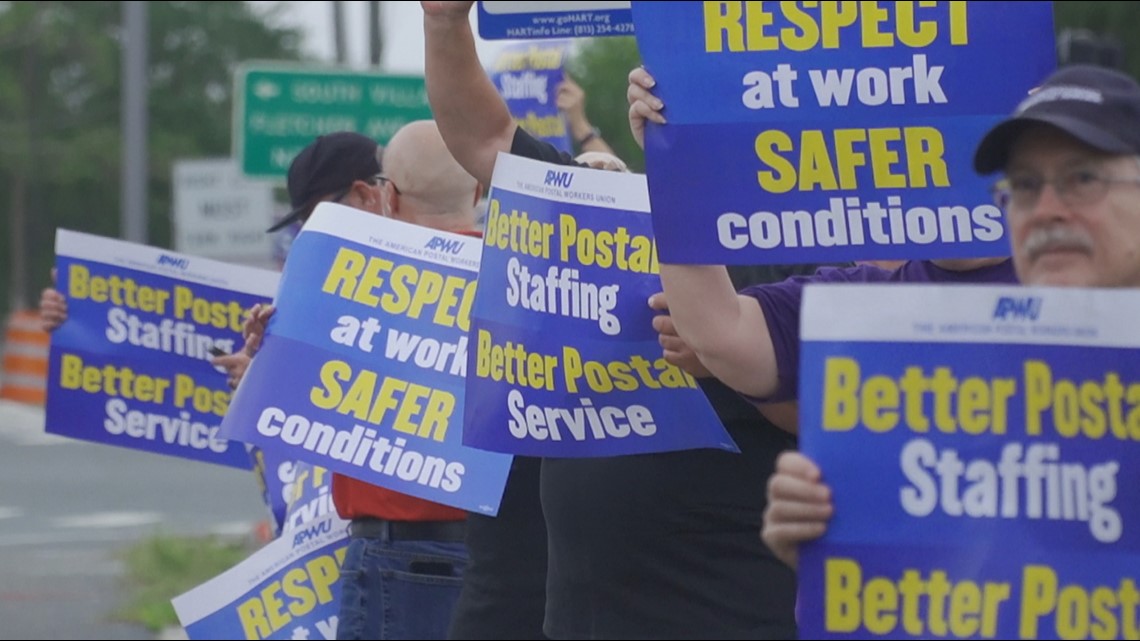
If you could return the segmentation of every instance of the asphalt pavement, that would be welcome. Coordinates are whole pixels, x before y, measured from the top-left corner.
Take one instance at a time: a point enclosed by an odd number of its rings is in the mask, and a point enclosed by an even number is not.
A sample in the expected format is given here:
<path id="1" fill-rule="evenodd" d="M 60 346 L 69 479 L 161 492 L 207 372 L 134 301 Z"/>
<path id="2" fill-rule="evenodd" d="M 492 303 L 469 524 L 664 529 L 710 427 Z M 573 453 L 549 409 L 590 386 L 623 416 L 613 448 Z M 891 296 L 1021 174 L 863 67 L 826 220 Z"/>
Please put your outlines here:
<path id="1" fill-rule="evenodd" d="M 155 534 L 252 536 L 267 514 L 252 472 L 44 434 L 42 409 L 0 400 L 0 639 L 129 639 L 180 638 L 182 630 L 172 629 L 155 634 L 142 627 L 116 620 L 114 613 L 124 605 L 127 593 L 121 553 L 134 542 Z"/>

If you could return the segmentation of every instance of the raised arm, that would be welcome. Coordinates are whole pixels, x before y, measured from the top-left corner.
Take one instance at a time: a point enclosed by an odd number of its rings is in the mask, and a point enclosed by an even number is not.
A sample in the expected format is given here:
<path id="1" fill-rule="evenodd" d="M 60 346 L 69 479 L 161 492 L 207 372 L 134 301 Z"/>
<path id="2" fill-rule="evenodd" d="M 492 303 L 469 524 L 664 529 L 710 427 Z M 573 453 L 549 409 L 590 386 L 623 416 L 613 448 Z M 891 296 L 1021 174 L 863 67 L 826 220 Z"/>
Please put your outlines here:
<path id="1" fill-rule="evenodd" d="M 613 155 L 614 151 L 588 119 L 585 106 L 586 96 L 584 91 L 568 74 L 556 89 L 556 105 L 566 120 L 572 140 L 581 152 L 599 152 Z"/>
<path id="2" fill-rule="evenodd" d="M 485 185 L 489 184 L 498 152 L 509 152 L 517 126 L 504 102 L 479 63 L 469 19 L 472 1 L 423 1 L 425 44 L 425 77 L 429 101 L 441 134 L 450 152 L 465 170 Z"/>

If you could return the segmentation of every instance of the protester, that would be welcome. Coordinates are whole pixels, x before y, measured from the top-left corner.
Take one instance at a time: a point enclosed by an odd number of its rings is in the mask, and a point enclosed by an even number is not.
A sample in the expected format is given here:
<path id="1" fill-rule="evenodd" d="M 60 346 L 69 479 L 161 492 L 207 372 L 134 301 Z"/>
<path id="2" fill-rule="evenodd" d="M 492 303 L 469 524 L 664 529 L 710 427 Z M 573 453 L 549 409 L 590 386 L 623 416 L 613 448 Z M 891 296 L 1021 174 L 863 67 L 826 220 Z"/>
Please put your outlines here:
<path id="1" fill-rule="evenodd" d="M 795 577 L 771 556 L 756 535 L 764 506 L 763 488 L 777 453 L 795 444 L 789 435 L 762 419 L 753 408 L 711 378 L 701 384 L 742 453 L 701 450 L 596 459 L 543 459 L 539 492 L 547 526 L 549 559 L 544 630 L 552 638 L 793 638 Z M 497 153 L 506 152 L 562 165 L 573 160 L 517 129 L 500 97 L 479 66 L 468 19 L 471 2 L 422 2 L 425 11 L 426 75 L 429 98 L 447 146 L 471 174 L 489 182 Z M 738 269 L 741 284 L 781 280 L 793 272 L 783 268 L 747 267 Z M 510 626 L 508 601 L 497 604 L 504 617 L 471 634 L 488 638 L 497 632 L 496 626 Z M 499 559 L 509 555 L 517 537 L 498 540 Z M 535 504 L 526 519 L 542 518 Z M 803 273 L 814 271 L 815 266 L 803 266 Z"/>
<path id="2" fill-rule="evenodd" d="M 466 563 L 464 511 L 398 493 L 334 473 L 332 495 L 338 514 L 349 521 L 351 542 L 341 568 L 342 593 L 338 627 L 338 639 L 443 639 L 459 592 Z M 481 186 L 450 157 L 433 121 L 418 121 L 404 126 L 393 137 L 382 159 L 387 173 L 380 173 L 379 148 L 371 139 L 347 132 L 322 136 L 299 154 L 290 169 L 288 187 L 295 210 L 274 228 L 281 228 L 292 220 L 305 221 L 319 202 L 338 202 L 380 215 L 440 230 L 476 235 L 474 206 L 481 194 Z M 247 361 L 257 351 L 273 308 L 263 307 L 255 311 L 245 326 Z M 231 364 L 238 379 L 245 366 L 239 356 Z"/>
<path id="3" fill-rule="evenodd" d="M 1117 71 L 1080 65 L 1065 67 L 1054 73 L 1007 119 L 989 131 L 980 142 L 974 158 L 975 169 L 984 176 L 1001 170 L 1006 175 L 995 194 L 1007 217 L 1015 270 L 1021 281 L 1028 285 L 1131 288 L 1140 287 L 1140 87 L 1133 79 Z M 823 536 L 834 510 L 822 472 L 809 458 L 797 453 L 782 456 L 769 486 L 769 503 L 763 537 L 785 562 L 795 568 L 799 544 Z"/>
<path id="4" fill-rule="evenodd" d="M 547 528 L 542 514 L 539 493 L 541 462 L 536 457 L 514 456 L 497 516 L 492 517 L 475 512 L 468 514 L 467 544 L 470 561 L 464 576 L 464 583 L 449 632 L 449 637 L 455 639 L 541 639 L 546 602 L 547 550 Z M 557 89 L 557 104 L 580 147 L 585 151 L 576 158 L 576 162 L 598 169 L 627 172 L 626 163 L 612 154 L 609 146 L 585 118 L 585 93 L 568 77 Z"/>

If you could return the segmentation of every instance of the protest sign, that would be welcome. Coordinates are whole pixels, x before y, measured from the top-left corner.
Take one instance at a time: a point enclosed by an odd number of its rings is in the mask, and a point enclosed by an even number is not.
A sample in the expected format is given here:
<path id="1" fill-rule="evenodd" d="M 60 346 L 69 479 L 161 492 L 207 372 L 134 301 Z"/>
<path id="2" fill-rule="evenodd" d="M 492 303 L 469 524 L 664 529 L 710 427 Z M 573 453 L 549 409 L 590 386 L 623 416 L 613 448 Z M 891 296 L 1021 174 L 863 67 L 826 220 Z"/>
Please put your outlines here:
<path id="1" fill-rule="evenodd" d="M 222 427 L 225 436 L 254 444 L 276 458 L 305 461 L 386 488 L 455 507 L 492 514 L 497 512 L 511 457 L 463 447 L 461 429 L 468 344 L 469 312 L 474 298 L 480 240 L 396 221 L 333 203 L 320 204 L 292 246 L 276 300 L 277 307 L 260 350 L 243 379 Z"/>
<path id="2" fill-rule="evenodd" d="M 489 77 L 505 101 L 510 112 L 518 126 L 536 138 L 547 142 L 563 152 L 573 152 L 566 120 L 559 111 L 557 104 L 557 88 L 564 78 L 563 68 L 569 47 L 567 42 L 530 42 L 517 44 L 506 47 L 498 53 L 489 68 Z"/>
<path id="3" fill-rule="evenodd" d="M 988 287 L 899 286 L 810 286 L 805 290 L 802 335 L 804 341 L 800 404 L 800 449 L 818 464 L 832 492 L 835 511 L 823 540 L 801 547 L 799 565 L 800 634 L 806 638 L 1135 638 L 1138 632 L 1140 561 L 1140 394 L 1140 336 L 1135 329 L 1140 297 L 1130 291 Z"/>
<path id="4" fill-rule="evenodd" d="M 992 181 L 974 174 L 972 154 L 983 133 L 1012 110 L 1055 66 L 1051 2 L 838 2 L 798 3 L 634 1 L 633 11 L 639 48 L 646 67 L 656 80 L 654 94 L 664 102 L 667 125 L 650 124 L 645 134 L 646 164 L 656 233 L 663 261 L 678 263 L 751 264 L 817 263 L 861 259 L 953 258 L 1003 255 L 1009 250 L 1001 212 L 988 193 Z"/>
<path id="5" fill-rule="evenodd" d="M 738 451 L 693 377 L 663 359 L 647 298 L 662 289 L 648 212 L 644 176 L 549 164 L 500 153 L 494 170 L 479 287 L 474 304 L 464 434 L 466 443 L 489 450 L 550 457 L 606 456 L 709 447 Z"/>
<path id="6" fill-rule="evenodd" d="M 311 522 L 302 528 L 276 539 L 227 572 L 173 599 L 171 603 L 190 640 L 240 639 L 336 639 L 341 585 L 340 567 L 348 548 L 348 538 L 343 521 L 331 516 Z"/>
<path id="7" fill-rule="evenodd" d="M 67 298 L 69 319 L 52 334 L 45 430 L 64 436 L 248 469 L 251 461 L 242 444 L 228 442 L 218 435 L 219 423 L 227 411 L 231 396 L 224 371 L 209 364 L 215 353 L 231 353 L 242 346 L 241 332 L 245 310 L 271 297 L 279 276 L 273 272 L 182 255 L 167 250 L 59 229 L 56 241 L 58 288 Z"/>

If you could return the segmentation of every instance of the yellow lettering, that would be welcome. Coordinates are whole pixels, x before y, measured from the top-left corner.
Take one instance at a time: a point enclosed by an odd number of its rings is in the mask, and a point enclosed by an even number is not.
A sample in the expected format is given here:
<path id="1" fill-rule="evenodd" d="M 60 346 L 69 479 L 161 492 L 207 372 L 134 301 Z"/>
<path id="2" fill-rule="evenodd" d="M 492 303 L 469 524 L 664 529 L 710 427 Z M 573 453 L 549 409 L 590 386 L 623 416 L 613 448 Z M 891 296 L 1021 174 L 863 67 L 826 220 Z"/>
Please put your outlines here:
<path id="1" fill-rule="evenodd" d="M 346 299 L 352 299 L 357 286 L 357 280 L 361 275 L 366 264 L 366 258 L 362 253 L 346 248 L 340 248 L 322 286 L 323 293 L 335 294 Z"/>
<path id="2" fill-rule="evenodd" d="M 1025 421 L 1026 434 L 1030 436 L 1040 436 L 1043 431 L 1041 414 L 1052 406 L 1052 372 L 1047 363 L 1031 360 L 1024 363 L 1023 374 L 1026 388 L 1025 395 L 1026 412 Z"/>
<path id="3" fill-rule="evenodd" d="M 305 584 L 309 577 L 303 568 L 292 568 L 282 578 L 282 589 L 285 595 L 293 599 L 289 602 L 288 610 L 292 617 L 300 617 L 310 612 L 316 605 L 316 597 L 312 590 Z"/>
<path id="4" fill-rule="evenodd" d="M 862 13 L 861 25 L 862 29 L 862 43 L 865 48 L 882 48 L 894 46 L 894 36 L 889 32 L 884 33 L 880 29 L 880 24 L 888 19 L 889 15 L 886 9 L 879 7 L 878 1 L 862 1 L 859 6 Z"/>
<path id="5" fill-rule="evenodd" d="M 749 1 L 744 3 L 746 7 L 745 16 L 747 31 L 746 38 L 747 50 L 751 52 L 762 51 L 775 51 L 779 49 L 780 41 L 778 37 L 765 34 L 765 28 L 774 25 L 774 16 L 764 10 L 764 2 L 756 1 Z"/>
<path id="6" fill-rule="evenodd" d="M 858 363 L 851 358 L 833 357 L 827 359 L 825 365 L 823 411 L 823 430 L 828 431 L 848 431 L 854 428 L 859 418 L 858 392 L 860 384 L 860 368 Z"/>
<path id="7" fill-rule="evenodd" d="M 870 378 L 864 383 L 863 390 L 862 419 L 865 426 L 872 432 L 888 432 L 898 424 L 899 390 L 894 381 L 884 376 L 875 376 Z"/>
<path id="8" fill-rule="evenodd" d="M 79 264 L 73 264 L 69 267 L 68 274 L 68 296 L 75 299 L 79 300 L 87 298 L 89 294 L 89 285 L 90 273 L 86 266 Z"/>
<path id="9" fill-rule="evenodd" d="M 924 48 L 929 46 L 935 41 L 938 31 L 937 24 L 932 21 L 916 21 L 915 16 L 915 7 L 929 8 L 937 5 L 935 1 L 921 1 L 919 2 L 896 2 L 897 24 L 897 34 L 900 42 L 909 47 L 916 48 Z"/>
<path id="10" fill-rule="evenodd" d="M 260 598 L 254 597 L 239 604 L 237 608 L 237 614 L 242 626 L 245 639 L 266 639 L 274 630 L 267 619 L 264 607 Z"/>
<path id="11" fill-rule="evenodd" d="M 822 39 L 824 48 L 835 49 L 840 47 L 839 31 L 843 28 L 853 25 L 858 17 L 858 3 L 853 1 L 823 1 L 820 6 L 821 10 Z"/>
<path id="12" fill-rule="evenodd" d="M 868 144 L 871 152 L 873 177 L 875 187 L 880 189 L 891 188 L 906 188 L 907 180 L 905 176 L 892 173 L 893 168 L 899 160 L 899 153 L 889 147 L 888 143 L 901 140 L 901 131 L 897 128 L 877 128 L 868 130 L 869 136 Z"/>
<path id="13" fill-rule="evenodd" d="M 742 8 L 740 2 L 712 2 L 706 1 L 703 6 L 704 10 L 705 44 L 708 53 L 722 52 L 727 40 L 727 47 L 729 51 L 745 51 L 744 28 L 740 23 L 742 17 Z"/>
<path id="14" fill-rule="evenodd" d="M 1019 636 L 1026 639 L 1039 638 L 1038 627 L 1038 619 L 1052 611 L 1056 605 L 1057 577 L 1050 568 L 1044 566 L 1030 565 L 1023 569 L 1021 611 L 1019 630 Z"/>
<path id="15" fill-rule="evenodd" d="M 784 46 L 793 51 L 808 51 L 818 44 L 820 37 L 819 29 L 816 22 L 811 16 L 801 9 L 798 2 L 780 1 L 781 10 L 788 22 L 799 29 L 786 28 L 781 30 L 780 38 Z"/>
<path id="16" fill-rule="evenodd" d="M 818 188 L 831 191 L 836 190 L 838 187 L 828 148 L 823 136 L 823 132 L 818 130 L 804 130 L 801 136 L 801 150 L 799 172 L 799 190 L 804 191 L 812 191 Z"/>
<path id="17" fill-rule="evenodd" d="M 904 129 L 904 136 L 910 186 L 915 187 L 927 187 L 927 169 L 930 173 L 930 184 L 937 187 L 946 187 L 950 185 L 946 164 L 944 158 L 945 148 L 941 132 L 931 127 L 909 127 Z"/>
<path id="18" fill-rule="evenodd" d="M 773 193 L 786 193 L 793 189 L 797 183 L 796 172 L 792 164 L 777 152 L 789 152 L 793 150 L 793 145 L 790 138 L 786 133 L 776 130 L 769 130 L 757 135 L 755 142 L 755 151 L 760 161 L 772 171 L 758 171 L 758 182 L 764 190 Z"/>
<path id="19" fill-rule="evenodd" d="M 861 617 L 859 595 L 862 582 L 862 573 L 859 565 L 850 559 L 826 559 L 825 564 L 825 592 L 823 601 L 825 610 L 825 629 L 829 632 L 852 632 L 858 629 Z"/>
<path id="20" fill-rule="evenodd" d="M 848 190 L 857 188 L 856 167 L 866 166 L 866 155 L 854 149 L 854 143 L 865 141 L 867 130 L 861 129 L 837 129 L 833 132 L 836 148 L 836 154 L 839 161 L 838 166 L 839 184 L 841 189 Z"/>
<path id="21" fill-rule="evenodd" d="M 951 36 L 950 40 L 952 45 L 964 45 L 968 44 L 968 37 L 967 2 L 963 0 L 953 0 L 949 2 L 950 16 L 950 30 Z"/>

